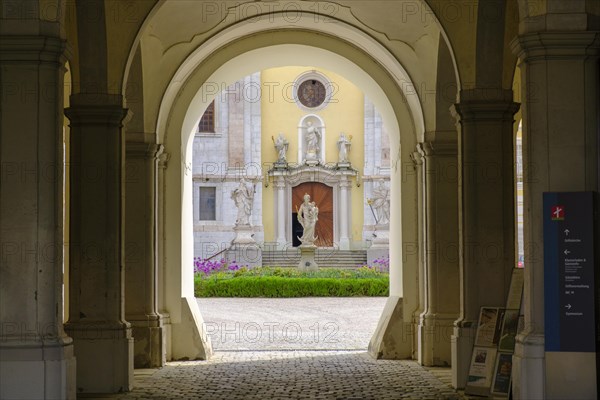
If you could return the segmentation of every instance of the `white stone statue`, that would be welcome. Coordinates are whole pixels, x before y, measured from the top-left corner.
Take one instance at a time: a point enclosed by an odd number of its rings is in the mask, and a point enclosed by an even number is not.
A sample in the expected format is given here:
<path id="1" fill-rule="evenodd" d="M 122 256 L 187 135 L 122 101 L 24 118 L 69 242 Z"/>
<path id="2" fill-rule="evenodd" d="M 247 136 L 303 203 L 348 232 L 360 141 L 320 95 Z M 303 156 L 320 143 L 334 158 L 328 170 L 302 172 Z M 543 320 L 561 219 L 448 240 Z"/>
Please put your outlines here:
<path id="1" fill-rule="evenodd" d="M 253 186 L 251 184 L 247 184 L 245 179 L 242 178 L 238 187 L 232 191 L 231 198 L 233 199 L 238 210 L 237 216 L 236 225 L 250 225 L 250 218 L 252 211 L 253 200 L 254 194 Z"/>
<path id="2" fill-rule="evenodd" d="M 385 183 L 382 179 L 378 184 L 378 186 L 373 189 L 373 193 L 372 204 L 375 210 L 377 222 L 375 223 L 382 225 L 388 224 L 390 219 L 390 190 L 386 187 Z"/>
<path id="3" fill-rule="evenodd" d="M 351 144 L 350 140 L 346 135 L 344 132 L 341 132 L 340 136 L 337 142 L 338 150 L 338 163 L 347 163 L 349 162 L 348 158 L 348 154 L 350 150 Z"/>
<path id="4" fill-rule="evenodd" d="M 306 141 L 305 161 L 319 161 L 320 150 L 320 146 L 321 134 L 318 127 L 313 126 L 312 120 L 307 122 L 305 141 Z"/>
<path id="5" fill-rule="evenodd" d="M 277 162 L 280 163 L 287 163 L 286 154 L 289 146 L 289 142 L 288 141 L 283 135 L 283 133 L 279 133 L 277 139 L 273 139 L 273 136 L 272 138 L 275 147 L 278 153 L 278 157 Z"/>
<path id="6" fill-rule="evenodd" d="M 310 201 L 310 195 L 306 194 L 304 196 L 304 200 L 297 212 L 297 217 L 299 222 L 303 228 L 303 236 L 299 239 L 302 243 L 303 246 L 314 246 L 314 242 L 318 239 L 315 236 L 315 229 L 318 218 L 318 214 L 319 210 L 315 203 Z"/>

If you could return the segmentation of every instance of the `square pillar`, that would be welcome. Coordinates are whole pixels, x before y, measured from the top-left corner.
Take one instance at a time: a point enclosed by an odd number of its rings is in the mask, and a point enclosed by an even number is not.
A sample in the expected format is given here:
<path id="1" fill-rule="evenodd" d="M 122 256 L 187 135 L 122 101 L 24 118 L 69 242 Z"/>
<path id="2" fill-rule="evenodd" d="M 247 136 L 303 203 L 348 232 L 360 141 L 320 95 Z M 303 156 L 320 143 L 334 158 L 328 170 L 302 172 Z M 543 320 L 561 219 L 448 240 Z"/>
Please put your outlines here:
<path id="1" fill-rule="evenodd" d="M 452 358 L 452 383 L 455 388 L 465 388 L 475 336 L 475 331 L 481 306 L 493 306 L 504 307 L 512 270 L 515 266 L 515 241 L 513 119 L 519 105 L 513 102 L 512 90 L 494 89 L 473 89 L 460 91 L 460 102 L 451 108 L 460 125 L 459 144 L 459 196 L 458 201 L 459 219 L 460 317 L 455 321 L 451 344 Z"/>
<path id="2" fill-rule="evenodd" d="M 64 75 L 64 41 L 58 37 L 58 25 L 38 21 L 0 19 L 0 25 L 10 27 L 11 23 L 18 22 L 21 36 L 0 35 L 0 158 L 2 174 L 0 178 L 0 239 L 2 254 L 0 261 L 0 399 L 75 399 L 75 360 L 72 341 L 63 330 L 63 206 L 63 172 L 62 146 Z M 56 30 L 56 36 L 37 36 L 40 31 L 51 33 Z M 37 34 L 25 35 L 30 29 Z"/>
<path id="3" fill-rule="evenodd" d="M 523 163 L 525 263 L 524 286 L 524 329 L 516 338 L 513 375 L 513 394 L 515 399 L 548 398 L 564 398 L 564 394 L 547 390 L 544 321 L 543 192 L 598 191 L 598 110 L 600 105 L 598 88 L 600 45 L 600 34 L 596 32 L 565 32 L 535 32 L 523 34 L 513 41 L 513 51 L 519 55 L 522 80 L 523 104 Z M 596 394 L 582 392 L 583 388 L 574 380 L 553 386 L 568 390 L 570 398 L 593 398 Z M 569 370 L 576 376 L 578 367 L 587 370 L 589 366 L 582 364 L 576 356 L 572 362 L 560 367 Z M 589 17 L 584 13 L 561 15 L 565 18 L 557 19 L 570 29 L 574 26 L 572 17 L 583 18 Z"/>
<path id="4" fill-rule="evenodd" d="M 70 225 L 71 241 L 69 245 L 71 266 L 70 275 L 70 314 L 65 329 L 73 337 L 77 359 L 77 390 L 86 393 L 115 393 L 131 390 L 133 382 L 133 343 L 130 324 L 125 321 L 125 306 L 124 297 L 125 268 L 123 256 L 123 183 L 122 178 L 123 154 L 122 120 L 126 114 L 120 95 L 97 94 L 76 94 L 71 96 L 71 107 L 64 112 L 70 120 L 71 132 L 71 204 Z"/>
<path id="5" fill-rule="evenodd" d="M 156 230 L 157 158 L 163 149 L 155 144 L 140 142 L 126 142 L 126 172 L 125 183 L 126 187 L 125 254 L 125 306 L 126 318 L 132 325 L 134 341 L 134 367 L 139 368 L 159 367 L 165 365 L 166 357 L 162 318 L 158 311 L 158 298 L 156 243 L 155 234 Z"/>

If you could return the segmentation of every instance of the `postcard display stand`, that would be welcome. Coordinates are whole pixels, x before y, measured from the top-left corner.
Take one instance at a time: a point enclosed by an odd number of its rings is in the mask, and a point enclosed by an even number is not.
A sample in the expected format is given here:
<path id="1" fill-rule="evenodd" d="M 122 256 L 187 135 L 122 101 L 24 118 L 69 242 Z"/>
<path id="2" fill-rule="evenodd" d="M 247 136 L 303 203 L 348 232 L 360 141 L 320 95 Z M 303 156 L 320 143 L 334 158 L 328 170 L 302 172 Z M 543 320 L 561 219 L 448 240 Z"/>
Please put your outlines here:
<path id="1" fill-rule="evenodd" d="M 596 254 L 599 236 L 598 231 L 597 214 L 599 210 L 597 192 L 553 192 L 544 194 L 543 212 L 544 232 L 544 282 L 546 399 L 590 399 L 598 397 L 597 357 L 598 339 L 596 328 L 598 319 L 597 295 L 598 263 L 600 254 Z"/>
<path id="2" fill-rule="evenodd" d="M 523 269 L 513 269 L 509 292 L 505 308 L 495 307 L 482 307 L 480 313 L 475 341 L 469 372 L 464 394 L 486 396 L 491 394 L 495 397 L 508 397 L 510 392 L 512 371 L 512 359 L 521 311 L 523 284 Z"/>

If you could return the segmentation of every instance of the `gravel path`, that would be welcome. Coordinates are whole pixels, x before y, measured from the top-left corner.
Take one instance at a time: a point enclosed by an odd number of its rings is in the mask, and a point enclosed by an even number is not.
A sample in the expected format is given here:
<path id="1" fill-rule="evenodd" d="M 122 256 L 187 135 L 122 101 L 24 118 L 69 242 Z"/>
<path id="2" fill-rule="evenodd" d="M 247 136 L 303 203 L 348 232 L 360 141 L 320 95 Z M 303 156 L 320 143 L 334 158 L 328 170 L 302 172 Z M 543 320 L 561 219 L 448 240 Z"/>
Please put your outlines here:
<path id="1" fill-rule="evenodd" d="M 387 298 L 383 297 L 366 297 L 332 298 L 312 297 L 314 298 L 201 298 L 197 299 L 214 351 L 241 351 L 245 350 L 258 351 L 281 350 L 365 350 L 376 327 Z"/>

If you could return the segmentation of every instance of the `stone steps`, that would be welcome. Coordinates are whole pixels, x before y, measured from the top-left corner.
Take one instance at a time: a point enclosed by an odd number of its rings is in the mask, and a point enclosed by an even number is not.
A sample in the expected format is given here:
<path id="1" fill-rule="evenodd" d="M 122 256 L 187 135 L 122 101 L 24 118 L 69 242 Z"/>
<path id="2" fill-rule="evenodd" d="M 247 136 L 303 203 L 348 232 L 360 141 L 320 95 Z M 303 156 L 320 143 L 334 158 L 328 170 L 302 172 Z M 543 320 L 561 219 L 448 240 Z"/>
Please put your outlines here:
<path id="1" fill-rule="evenodd" d="M 364 250 L 350 250 L 328 249 L 317 249 L 316 256 L 316 261 L 319 267 L 351 268 L 353 269 L 367 264 L 367 252 Z M 265 266 L 296 267 L 300 260 L 300 252 L 296 249 L 289 249 L 287 250 L 277 250 L 263 251 L 262 255 L 263 265 Z"/>

